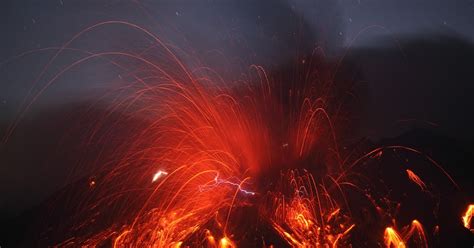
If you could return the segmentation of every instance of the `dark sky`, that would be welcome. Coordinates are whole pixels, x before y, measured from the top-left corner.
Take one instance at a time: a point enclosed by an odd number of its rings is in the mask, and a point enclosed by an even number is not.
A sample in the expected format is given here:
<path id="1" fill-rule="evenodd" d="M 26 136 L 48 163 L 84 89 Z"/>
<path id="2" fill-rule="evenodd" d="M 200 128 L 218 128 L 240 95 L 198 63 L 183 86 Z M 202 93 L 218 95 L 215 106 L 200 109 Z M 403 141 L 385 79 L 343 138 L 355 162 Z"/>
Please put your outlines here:
<path id="1" fill-rule="evenodd" d="M 2 38 L 0 42 L 0 62 L 26 51 L 51 47 L 59 47 L 81 30 L 102 21 L 121 20 L 135 23 L 152 31 L 173 45 L 194 51 L 204 57 L 216 50 L 225 54 L 234 68 L 225 68 L 229 71 L 239 71 L 242 65 L 256 63 L 271 67 L 283 64 L 297 51 L 307 52 L 317 45 L 322 46 L 331 58 L 346 54 L 348 60 L 361 69 L 366 106 L 361 115 L 362 134 L 376 139 L 396 135 L 404 130 L 399 122 L 434 122 L 441 133 L 460 139 L 473 139 L 472 101 L 467 92 L 473 92 L 471 69 L 473 65 L 474 17 L 474 0 L 353 0 L 223 1 L 154 1 L 58 0 L 5 0 L 0 3 Z M 104 63 L 94 62 L 58 80 L 33 106 L 26 116 L 45 113 L 73 102 L 90 100 L 116 86 L 110 84 L 120 73 Z M 0 66 L 0 119 L 3 127 L 17 115 L 19 107 L 34 79 L 54 52 L 50 51 L 38 51 Z M 29 163 L 2 165 L 0 181 L 7 182 L 1 184 L 2 206 L 20 206 L 18 210 L 58 188 L 58 183 L 48 179 L 48 174 Z M 81 36 L 71 47 L 93 52 L 115 50 L 127 51 L 131 47 L 145 47 L 148 41 L 142 34 L 121 28 L 109 27 Z M 76 52 L 65 52 L 38 83 L 43 84 L 58 68 L 80 57 Z M 40 191 L 32 185 L 44 184 Z M 217 62 L 211 58 L 210 63 Z"/>
<path id="2" fill-rule="evenodd" d="M 474 38 L 474 0 L 336 0 L 238 1 L 174 1 L 84 0 L 80 1 L 62 0 L 28 0 L 24 1 L 2 1 L 0 11 L 4 36 L 0 41 L 0 61 L 30 50 L 60 46 L 79 31 L 100 21 L 113 20 L 123 20 L 138 24 L 149 29 L 179 47 L 207 54 L 216 50 L 225 53 L 231 61 L 242 60 L 247 64 L 279 65 L 295 53 L 295 48 L 310 49 L 316 45 L 322 46 L 329 55 L 343 54 L 348 47 L 353 50 L 362 47 L 381 45 L 376 38 L 389 37 L 394 43 L 404 43 L 399 40 L 411 36 L 431 34 L 454 35 L 471 43 Z M 43 51 L 34 53 L 0 68 L 3 78 L 0 90 L 0 98 L 3 112 L 11 112 L 20 99 L 24 99 L 25 89 L 32 80 L 32 74 L 41 70 L 41 66 L 52 53 Z M 122 50 L 143 45 L 144 37 L 132 32 L 119 38 L 122 31 L 106 28 L 80 38 L 71 47 L 93 51 Z M 103 72 L 109 69 L 96 65 L 89 74 L 99 79 L 72 79 L 68 77 L 66 83 L 60 83 L 59 95 L 42 98 L 45 102 L 63 103 L 65 93 L 70 98 L 81 97 L 89 93 L 88 89 L 105 88 L 103 82 L 107 80 Z M 75 55 L 71 53 L 60 58 L 59 64 L 68 62 Z M 25 68 L 34 73 L 23 74 Z M 293 32 L 297 37 L 290 37 Z M 7 118 L 4 113 L 1 118 Z"/>
<path id="3" fill-rule="evenodd" d="M 457 33 L 471 41 L 474 39 L 474 1 L 470 0 L 397 0 L 344 0 L 339 2 L 344 14 L 345 32 L 344 38 L 346 43 L 356 37 L 364 28 L 375 25 L 385 27 L 387 33 L 396 37 L 400 34 L 410 34 L 415 35 L 423 32 L 442 33 Z M 370 32 L 373 34 L 364 34 L 361 41 L 355 43 L 362 45 L 369 39 L 373 38 L 374 32 Z"/>

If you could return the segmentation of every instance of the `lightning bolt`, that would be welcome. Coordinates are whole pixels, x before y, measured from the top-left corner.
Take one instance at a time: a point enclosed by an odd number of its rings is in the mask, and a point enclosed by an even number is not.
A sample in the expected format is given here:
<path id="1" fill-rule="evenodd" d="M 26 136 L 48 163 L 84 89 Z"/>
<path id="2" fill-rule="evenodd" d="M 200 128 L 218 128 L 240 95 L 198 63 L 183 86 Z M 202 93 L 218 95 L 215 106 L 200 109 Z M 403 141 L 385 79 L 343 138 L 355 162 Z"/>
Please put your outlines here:
<path id="1" fill-rule="evenodd" d="M 240 192 L 245 194 L 248 195 L 253 195 L 257 194 L 255 192 L 244 189 L 241 187 L 241 183 L 237 183 L 230 180 L 233 179 L 235 179 L 233 180 L 239 182 L 240 180 L 236 178 L 223 179 L 219 177 L 219 173 L 218 172 L 214 178 L 213 183 L 213 184 L 204 185 L 200 185 L 198 189 L 202 192 L 207 191 L 214 188 L 219 186 L 220 185 L 225 184 L 233 186 L 237 188 Z"/>

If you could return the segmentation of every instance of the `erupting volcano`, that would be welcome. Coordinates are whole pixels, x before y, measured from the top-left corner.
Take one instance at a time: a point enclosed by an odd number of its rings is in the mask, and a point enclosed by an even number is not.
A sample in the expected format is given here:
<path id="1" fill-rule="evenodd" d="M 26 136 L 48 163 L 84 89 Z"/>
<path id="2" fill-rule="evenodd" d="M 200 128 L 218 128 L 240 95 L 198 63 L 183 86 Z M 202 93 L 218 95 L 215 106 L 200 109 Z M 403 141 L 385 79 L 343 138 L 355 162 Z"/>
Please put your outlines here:
<path id="1" fill-rule="evenodd" d="M 61 47 L 53 49 L 55 53 L 33 84 L 45 77 L 50 77 L 40 90 L 30 92 L 20 110 L 18 117 L 8 128 L 3 141 L 7 143 L 21 121 L 24 114 L 55 81 L 77 67 L 97 59 L 109 63 L 123 71 L 119 76 L 126 84 L 108 92 L 100 101 L 106 102 L 107 109 L 99 115 L 89 112 L 79 117 L 80 124 L 71 130 L 80 130 L 81 138 L 76 148 L 85 151 L 92 147 L 99 150 L 97 157 L 77 155 L 78 166 L 87 166 L 87 174 L 56 195 L 48 204 L 48 214 L 65 216 L 41 224 L 40 244 L 62 247 L 425 247 L 434 245 L 443 227 L 438 223 L 440 195 L 439 188 L 459 190 L 460 186 L 445 168 L 427 153 L 406 145 L 390 145 L 375 147 L 365 144 L 348 144 L 343 137 L 351 132 L 352 90 L 355 83 L 339 72 L 343 58 L 336 63 L 327 62 L 322 48 L 315 48 L 310 56 L 298 56 L 286 69 L 276 72 L 259 65 L 249 66 L 236 81 L 196 61 L 191 67 L 188 54 L 164 42 L 152 32 L 138 25 L 121 21 L 106 21 L 85 29 Z M 64 53 L 73 49 L 69 45 L 89 32 L 116 26 L 125 27 L 145 36 L 152 44 L 142 51 L 98 52 L 79 51 L 86 55 L 64 67 L 52 76 L 44 72 Z M 473 204 L 453 218 L 472 233 Z M 411 206 L 423 207 L 426 211 L 420 216 Z"/>

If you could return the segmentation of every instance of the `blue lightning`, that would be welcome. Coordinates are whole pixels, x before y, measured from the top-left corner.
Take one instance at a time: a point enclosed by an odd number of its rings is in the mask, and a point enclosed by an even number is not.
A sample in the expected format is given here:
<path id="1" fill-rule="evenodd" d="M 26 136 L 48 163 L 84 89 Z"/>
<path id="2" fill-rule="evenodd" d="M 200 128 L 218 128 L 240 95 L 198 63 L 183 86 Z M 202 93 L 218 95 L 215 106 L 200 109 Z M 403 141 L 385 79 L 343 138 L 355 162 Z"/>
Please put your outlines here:
<path id="1" fill-rule="evenodd" d="M 241 183 L 237 183 L 233 182 L 234 181 L 240 181 L 240 180 L 234 177 L 227 179 L 223 179 L 219 178 L 219 174 L 218 172 L 214 178 L 214 183 L 209 185 L 203 185 L 199 186 L 199 190 L 202 192 L 207 191 L 214 188 L 219 186 L 220 185 L 225 184 L 233 186 L 237 188 L 241 192 L 248 195 L 253 195 L 257 194 L 255 192 L 244 189 L 241 187 Z M 231 179 L 233 180 L 232 182 Z"/>

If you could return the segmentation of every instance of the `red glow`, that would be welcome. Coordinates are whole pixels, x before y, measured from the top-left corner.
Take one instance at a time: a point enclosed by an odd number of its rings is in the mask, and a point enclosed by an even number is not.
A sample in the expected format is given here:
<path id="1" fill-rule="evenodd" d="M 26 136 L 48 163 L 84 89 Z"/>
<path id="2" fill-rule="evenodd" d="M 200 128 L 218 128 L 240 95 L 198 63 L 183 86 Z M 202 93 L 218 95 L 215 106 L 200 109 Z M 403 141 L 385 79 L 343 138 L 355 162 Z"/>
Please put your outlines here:
<path id="1" fill-rule="evenodd" d="M 403 146 L 378 147 L 363 155 L 341 152 L 337 135 L 344 106 L 338 98 L 339 89 L 334 84 L 333 71 L 316 58 L 305 59 L 301 74 L 297 73 L 291 80 L 270 77 L 265 69 L 257 65 L 252 65 L 244 80 L 237 82 L 227 82 L 209 68 L 199 67 L 194 70 L 187 68 L 174 52 L 152 33 L 134 24 L 110 21 L 95 25 L 81 32 L 63 46 L 53 60 L 83 33 L 104 25 L 123 25 L 138 30 L 154 41 L 161 59 L 156 61 L 146 55 L 123 52 L 106 52 L 91 54 L 62 69 L 37 94 L 33 94 L 20 113 L 20 118 L 42 92 L 60 76 L 72 68 L 94 58 L 107 58 L 122 69 L 127 67 L 118 58 L 131 60 L 144 68 L 128 71 L 130 84 L 116 93 L 124 98 L 117 97 L 107 111 L 123 110 L 122 119 L 112 120 L 113 126 L 103 125 L 110 116 L 104 116 L 91 130 L 89 141 L 114 139 L 111 129 L 126 119 L 145 119 L 144 124 L 128 127 L 124 138 L 106 166 L 99 167 L 98 172 L 88 183 L 89 187 L 80 200 L 71 233 L 81 229 L 80 235 L 65 239 L 59 246 L 77 245 L 87 247 L 98 246 L 108 241 L 115 247 L 181 247 L 192 241 L 211 247 L 237 247 L 240 237 L 235 235 L 237 229 L 246 229 L 239 226 L 240 216 L 234 216 L 237 208 L 249 206 L 258 209 L 258 218 L 286 243 L 294 247 L 345 247 L 351 245 L 351 236 L 363 223 L 357 223 L 347 192 L 361 195 L 356 205 L 370 210 L 380 223 L 372 235 L 387 247 L 405 247 L 412 243 L 418 247 L 427 247 L 428 243 L 422 224 L 416 220 L 399 231 L 395 224 L 386 228 L 387 219 L 394 218 L 394 208 L 385 207 L 391 203 L 389 194 L 378 187 L 361 185 L 363 175 L 355 173 L 356 168 L 371 161 L 377 161 L 391 151 L 401 151 L 420 156 L 438 169 L 457 187 L 456 181 L 430 157 L 415 149 Z M 425 182 L 412 170 L 406 168 L 407 177 L 423 191 L 428 190 Z M 470 205 L 463 218 L 464 227 L 470 229 L 474 205 Z M 86 229 L 100 217 L 106 219 L 103 226 Z M 5 139 L 9 137 L 17 125 L 16 121 L 9 129 Z M 280 177 L 275 178 L 275 172 L 280 173 Z"/>

